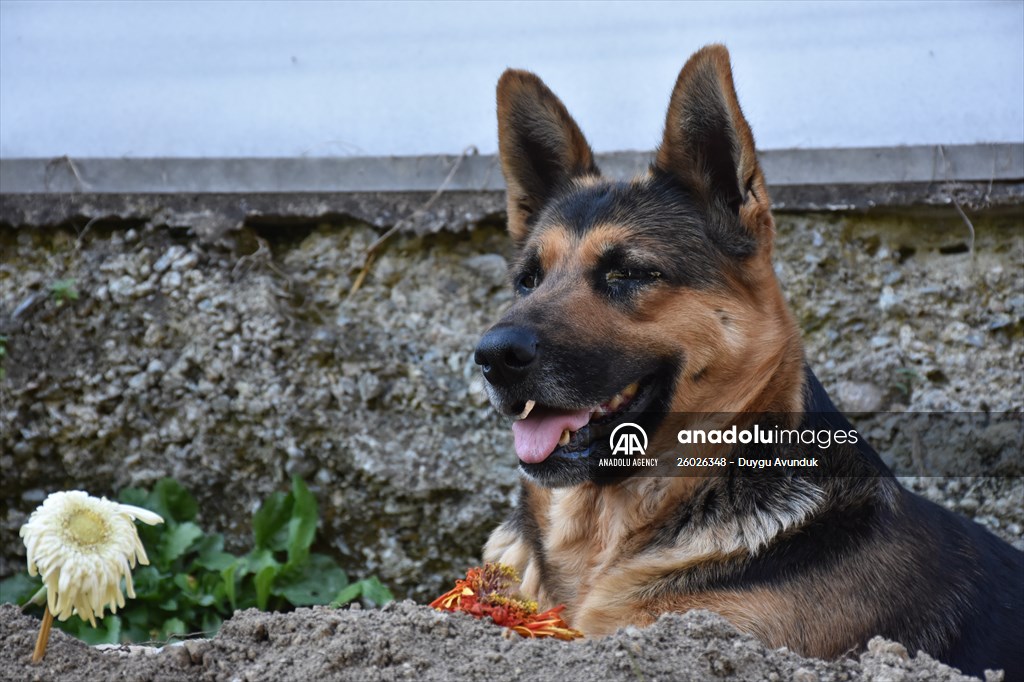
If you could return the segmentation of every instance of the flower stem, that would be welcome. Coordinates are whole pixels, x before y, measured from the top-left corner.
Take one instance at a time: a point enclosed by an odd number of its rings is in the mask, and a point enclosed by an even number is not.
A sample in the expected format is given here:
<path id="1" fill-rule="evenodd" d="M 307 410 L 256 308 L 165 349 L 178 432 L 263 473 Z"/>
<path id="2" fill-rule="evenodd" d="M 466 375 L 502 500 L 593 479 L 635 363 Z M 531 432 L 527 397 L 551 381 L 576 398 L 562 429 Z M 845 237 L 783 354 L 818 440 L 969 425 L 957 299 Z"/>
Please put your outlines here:
<path id="1" fill-rule="evenodd" d="M 53 616 L 49 609 L 50 608 L 46 608 L 37 639 L 34 651 L 32 657 L 32 663 L 39 663 L 45 655 L 51 628 L 53 621 Z"/>

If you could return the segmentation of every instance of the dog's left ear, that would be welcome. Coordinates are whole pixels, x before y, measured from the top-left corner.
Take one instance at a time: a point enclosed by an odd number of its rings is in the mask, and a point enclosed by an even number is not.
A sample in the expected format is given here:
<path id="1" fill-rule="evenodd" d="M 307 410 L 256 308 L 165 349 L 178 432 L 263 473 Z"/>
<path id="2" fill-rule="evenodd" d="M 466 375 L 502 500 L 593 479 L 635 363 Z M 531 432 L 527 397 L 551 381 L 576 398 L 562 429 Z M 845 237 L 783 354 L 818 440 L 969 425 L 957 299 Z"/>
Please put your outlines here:
<path id="1" fill-rule="evenodd" d="M 748 235 L 754 237 L 759 245 L 770 248 L 774 232 L 769 200 L 750 128 L 742 113 L 734 87 L 728 51 L 723 45 L 710 45 L 693 54 L 680 73 L 670 101 L 663 140 L 656 154 L 655 167 L 674 175 L 703 204 L 709 215 L 709 226 L 719 239 L 730 240 L 725 231 L 738 220 Z"/>

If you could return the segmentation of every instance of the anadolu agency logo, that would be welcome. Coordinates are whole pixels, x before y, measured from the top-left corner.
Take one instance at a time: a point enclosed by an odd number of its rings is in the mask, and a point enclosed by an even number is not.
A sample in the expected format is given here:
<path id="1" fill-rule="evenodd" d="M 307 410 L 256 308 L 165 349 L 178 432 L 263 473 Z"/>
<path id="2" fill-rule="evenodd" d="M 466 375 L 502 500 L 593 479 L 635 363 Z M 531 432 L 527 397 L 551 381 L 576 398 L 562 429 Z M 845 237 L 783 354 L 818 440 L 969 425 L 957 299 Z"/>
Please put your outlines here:
<path id="1" fill-rule="evenodd" d="M 644 429 L 635 423 L 628 422 L 618 425 L 612 432 L 609 439 L 612 456 L 643 457 L 646 453 L 648 445 L 648 437 Z"/>
<path id="2" fill-rule="evenodd" d="M 609 444 L 612 456 L 598 460 L 598 467 L 610 467 L 614 469 L 613 475 L 617 473 L 621 474 L 623 467 L 633 470 L 640 468 L 658 467 L 658 459 L 645 457 L 649 445 L 648 436 L 642 427 L 635 423 L 627 422 L 621 424 L 614 428 L 609 437 Z"/>

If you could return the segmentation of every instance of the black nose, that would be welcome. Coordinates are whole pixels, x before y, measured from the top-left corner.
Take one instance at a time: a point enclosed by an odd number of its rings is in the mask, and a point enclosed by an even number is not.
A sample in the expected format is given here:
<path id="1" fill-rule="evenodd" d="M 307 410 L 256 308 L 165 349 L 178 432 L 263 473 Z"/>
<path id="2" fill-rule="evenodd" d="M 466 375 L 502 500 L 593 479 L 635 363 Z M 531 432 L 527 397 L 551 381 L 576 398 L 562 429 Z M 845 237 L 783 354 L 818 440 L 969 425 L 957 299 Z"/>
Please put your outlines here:
<path id="1" fill-rule="evenodd" d="M 484 335 L 475 352 L 475 362 L 481 366 L 485 378 L 493 385 L 508 385 L 524 378 L 529 372 L 538 357 L 538 338 L 534 332 L 524 327 L 511 326 L 493 328 Z"/>

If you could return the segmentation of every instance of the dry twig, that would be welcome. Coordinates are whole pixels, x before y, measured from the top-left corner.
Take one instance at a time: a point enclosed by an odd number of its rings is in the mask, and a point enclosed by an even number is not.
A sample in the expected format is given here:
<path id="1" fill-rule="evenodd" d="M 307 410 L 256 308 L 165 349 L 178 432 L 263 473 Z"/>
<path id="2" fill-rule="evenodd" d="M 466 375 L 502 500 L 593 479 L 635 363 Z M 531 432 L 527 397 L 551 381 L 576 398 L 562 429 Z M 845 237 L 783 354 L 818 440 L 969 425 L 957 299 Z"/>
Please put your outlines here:
<path id="1" fill-rule="evenodd" d="M 968 229 L 969 233 L 969 243 L 968 248 L 973 264 L 975 257 L 975 240 L 976 232 L 973 224 L 956 198 L 954 190 L 954 183 L 950 177 L 951 165 L 950 161 L 946 157 L 945 150 L 943 145 L 938 145 L 938 150 L 942 159 L 947 187 L 949 188 L 949 196 L 955 208 Z"/>
<path id="2" fill-rule="evenodd" d="M 436 202 L 445 191 L 466 157 L 477 152 L 476 146 L 471 146 L 465 148 L 456 160 L 445 179 L 429 199 L 409 216 L 398 221 L 367 248 L 362 269 L 357 276 L 348 294 L 349 300 L 360 289 L 375 259 L 377 251 L 386 243 L 388 239 L 401 229 L 408 225 L 413 223 L 428 211 Z"/>

